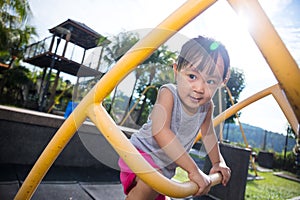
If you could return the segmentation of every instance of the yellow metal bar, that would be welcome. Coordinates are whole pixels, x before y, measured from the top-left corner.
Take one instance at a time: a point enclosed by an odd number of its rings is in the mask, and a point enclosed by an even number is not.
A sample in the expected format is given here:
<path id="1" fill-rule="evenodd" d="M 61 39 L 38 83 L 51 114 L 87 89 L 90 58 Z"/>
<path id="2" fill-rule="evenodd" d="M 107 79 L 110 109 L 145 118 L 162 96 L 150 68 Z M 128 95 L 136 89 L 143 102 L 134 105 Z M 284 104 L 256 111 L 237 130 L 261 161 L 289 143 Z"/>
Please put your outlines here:
<path id="1" fill-rule="evenodd" d="M 292 109 L 287 99 L 279 85 L 275 85 L 272 89 L 272 94 L 275 99 L 283 112 L 289 123 L 298 137 L 299 137 L 298 126 L 299 125 L 296 117 L 295 114 Z"/>
<path id="2" fill-rule="evenodd" d="M 219 109 L 219 113 L 221 113 L 223 111 L 222 104 L 223 103 L 222 98 L 223 100 L 222 93 L 222 88 L 219 88 L 218 91 L 218 99 Z M 223 125 L 221 122 L 219 125 L 219 131 L 220 129 L 219 134 L 219 139 L 222 144 L 223 140 Z"/>
<path id="3" fill-rule="evenodd" d="M 41 181 L 55 160 L 84 121 L 86 118 L 86 111 L 89 106 L 95 103 L 100 103 L 126 75 L 128 75 L 137 65 L 145 60 L 155 50 L 184 26 L 196 17 L 207 8 L 217 1 L 215 0 L 189 0 L 174 12 L 133 47 L 118 61 L 114 68 L 107 73 L 93 88 L 80 103 L 66 120 L 49 143 L 35 164 L 16 195 L 14 199 L 23 200 L 30 199 Z"/>
<path id="4" fill-rule="evenodd" d="M 300 70 L 297 64 L 291 55 L 261 7 L 257 0 L 227 0 L 233 8 L 238 14 L 240 13 L 244 14 L 251 20 L 251 24 L 249 28 L 249 31 L 252 37 L 265 58 L 271 69 L 278 81 L 280 86 L 284 91 L 291 106 L 296 116 L 299 124 L 300 120 Z"/>

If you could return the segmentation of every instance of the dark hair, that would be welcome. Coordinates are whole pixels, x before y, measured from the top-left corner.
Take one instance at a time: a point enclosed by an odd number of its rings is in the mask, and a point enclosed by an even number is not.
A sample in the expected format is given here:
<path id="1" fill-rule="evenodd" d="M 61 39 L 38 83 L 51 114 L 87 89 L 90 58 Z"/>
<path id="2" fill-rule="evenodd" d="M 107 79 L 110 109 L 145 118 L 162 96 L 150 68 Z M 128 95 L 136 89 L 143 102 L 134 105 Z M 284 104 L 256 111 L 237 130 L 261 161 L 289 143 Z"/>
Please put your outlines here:
<path id="1" fill-rule="evenodd" d="M 180 54 L 178 58 L 178 63 L 177 70 L 180 70 L 185 67 L 191 64 L 197 68 L 198 70 L 203 71 L 204 69 L 208 69 L 209 73 L 213 73 L 215 69 L 217 60 L 219 55 L 222 57 L 224 64 L 224 69 L 223 80 L 225 80 L 230 64 L 230 59 L 227 50 L 223 44 L 211 38 L 207 38 L 202 36 L 198 36 L 197 38 L 194 38 L 188 41 L 182 46 Z"/>

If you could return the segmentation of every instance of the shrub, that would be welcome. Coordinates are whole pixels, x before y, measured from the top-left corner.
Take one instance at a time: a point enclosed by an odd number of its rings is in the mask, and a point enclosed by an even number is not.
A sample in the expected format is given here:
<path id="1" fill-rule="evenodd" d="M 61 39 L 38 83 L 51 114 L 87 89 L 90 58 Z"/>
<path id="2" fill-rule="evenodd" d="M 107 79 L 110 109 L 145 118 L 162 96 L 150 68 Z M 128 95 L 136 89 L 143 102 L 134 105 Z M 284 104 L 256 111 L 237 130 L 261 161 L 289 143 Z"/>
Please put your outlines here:
<path id="1" fill-rule="evenodd" d="M 273 165 L 275 169 L 283 169 L 291 172 L 294 173 L 296 172 L 295 160 L 295 156 L 293 152 L 292 151 L 288 151 L 287 153 L 286 151 L 286 158 L 284 161 L 284 152 L 278 153 L 276 152 L 274 155 L 274 161 Z"/>

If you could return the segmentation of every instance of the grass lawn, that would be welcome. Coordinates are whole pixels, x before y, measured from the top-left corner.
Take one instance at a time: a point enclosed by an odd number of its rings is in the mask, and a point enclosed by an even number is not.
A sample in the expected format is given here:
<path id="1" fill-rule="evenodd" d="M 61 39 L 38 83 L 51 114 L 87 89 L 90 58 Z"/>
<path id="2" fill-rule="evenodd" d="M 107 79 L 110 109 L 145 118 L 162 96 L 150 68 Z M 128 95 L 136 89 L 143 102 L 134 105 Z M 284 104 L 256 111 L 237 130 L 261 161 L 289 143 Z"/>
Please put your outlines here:
<path id="1" fill-rule="evenodd" d="M 292 198 L 298 196 L 300 196 L 300 183 L 295 181 L 273 175 L 273 172 L 258 172 L 258 176 L 260 176 L 264 178 L 263 180 L 258 180 L 248 181 L 246 186 L 245 199 L 246 200 L 280 200 Z"/>

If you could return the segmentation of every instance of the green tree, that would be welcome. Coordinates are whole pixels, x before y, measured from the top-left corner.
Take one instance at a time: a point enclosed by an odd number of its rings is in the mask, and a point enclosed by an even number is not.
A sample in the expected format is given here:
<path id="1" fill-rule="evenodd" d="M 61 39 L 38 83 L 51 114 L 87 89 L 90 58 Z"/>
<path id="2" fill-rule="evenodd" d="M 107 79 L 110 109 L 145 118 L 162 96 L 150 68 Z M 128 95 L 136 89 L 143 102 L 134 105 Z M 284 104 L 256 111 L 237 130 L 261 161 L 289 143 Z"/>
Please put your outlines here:
<path id="1" fill-rule="evenodd" d="M 232 97 L 234 104 L 238 102 L 240 95 L 240 94 L 245 87 L 245 77 L 243 71 L 237 68 L 232 68 L 231 71 L 231 73 L 229 81 L 227 82 L 227 86 L 229 89 L 232 95 Z M 226 105 L 226 109 L 232 106 L 229 95 L 226 89 L 225 88 L 226 100 L 225 98 Z M 233 115 L 225 121 L 227 122 L 225 123 L 233 123 L 234 121 L 235 115 Z M 237 114 L 240 115 L 240 113 Z"/>
<path id="2" fill-rule="evenodd" d="M 0 59 L 1 63 L 8 63 L 10 67 L 15 60 L 19 60 L 23 58 L 25 47 L 29 42 L 32 37 L 36 35 L 36 32 L 34 27 L 27 25 L 28 20 L 31 15 L 31 10 L 28 1 L 24 0 L 0 0 Z"/>
<path id="3" fill-rule="evenodd" d="M 31 75 L 30 71 L 25 67 L 21 66 L 17 67 L 14 67 L 8 70 L 4 70 L 0 75 L 0 92 L 1 100 L 0 102 L 3 104 L 19 106 L 24 106 L 27 97 L 26 92 L 34 85 L 32 80 L 30 79 Z"/>
<path id="4" fill-rule="evenodd" d="M 36 35 L 35 28 L 31 26 L 27 25 L 28 20 L 31 15 L 31 12 L 28 1 L 24 0 L 0 0 L 0 65 L 11 69 L 1 69 L 0 74 L 0 85 L 1 103 L 18 106 L 23 106 L 27 100 L 27 95 L 29 90 L 33 87 L 34 83 L 31 79 L 31 73 L 27 68 L 23 66 L 19 66 L 19 60 L 23 59 L 23 54 L 26 46 L 34 35 Z M 14 61 L 17 61 L 14 67 L 13 66 Z"/>

